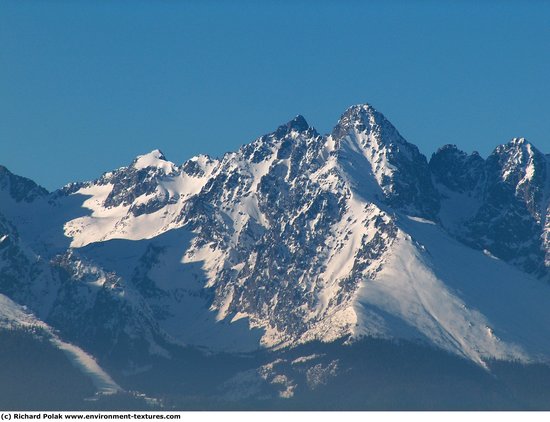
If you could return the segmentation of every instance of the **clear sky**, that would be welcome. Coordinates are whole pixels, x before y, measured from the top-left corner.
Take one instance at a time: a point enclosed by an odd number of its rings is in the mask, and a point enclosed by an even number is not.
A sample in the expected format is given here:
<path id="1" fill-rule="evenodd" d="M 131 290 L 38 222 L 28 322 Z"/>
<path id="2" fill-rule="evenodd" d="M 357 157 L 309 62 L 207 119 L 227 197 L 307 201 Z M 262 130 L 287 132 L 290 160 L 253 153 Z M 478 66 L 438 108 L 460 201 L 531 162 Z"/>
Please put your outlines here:
<path id="1" fill-rule="evenodd" d="M 351 104 L 368 102 L 385 114 L 408 141 L 416 144 L 427 157 L 439 146 L 450 142 L 469 152 L 477 150 L 486 157 L 496 145 L 524 135 L 542 151 L 550 154 L 550 2 L 538 1 L 216 1 L 2 0 L 0 7 L 0 162 L 12 171 L 31 178 L 51 190 L 68 182 L 96 178 L 103 172 L 128 164 L 137 155 L 159 147 L 169 159 L 179 164 L 199 152 L 219 156 L 242 145 L 300 114 L 322 133 L 329 132 L 341 114 Z"/>

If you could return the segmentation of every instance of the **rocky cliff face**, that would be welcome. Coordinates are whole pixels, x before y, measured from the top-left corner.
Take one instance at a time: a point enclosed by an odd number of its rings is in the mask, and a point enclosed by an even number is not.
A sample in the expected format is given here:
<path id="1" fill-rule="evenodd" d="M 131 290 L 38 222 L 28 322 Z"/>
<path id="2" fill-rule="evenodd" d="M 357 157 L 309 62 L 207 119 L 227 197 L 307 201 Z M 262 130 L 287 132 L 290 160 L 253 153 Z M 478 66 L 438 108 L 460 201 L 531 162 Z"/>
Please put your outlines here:
<path id="1" fill-rule="evenodd" d="M 448 199 L 457 195 L 464 197 L 467 203 L 458 221 L 448 218 L 447 222 L 453 234 L 466 243 L 479 249 L 485 249 L 495 256 L 519 267 L 548 281 L 547 248 L 548 192 L 548 165 L 546 157 L 522 137 L 497 147 L 485 161 L 475 153 L 469 156 L 453 147 L 448 146 L 441 149 L 431 157 L 430 166 L 436 183 L 443 187 L 443 195 Z"/>

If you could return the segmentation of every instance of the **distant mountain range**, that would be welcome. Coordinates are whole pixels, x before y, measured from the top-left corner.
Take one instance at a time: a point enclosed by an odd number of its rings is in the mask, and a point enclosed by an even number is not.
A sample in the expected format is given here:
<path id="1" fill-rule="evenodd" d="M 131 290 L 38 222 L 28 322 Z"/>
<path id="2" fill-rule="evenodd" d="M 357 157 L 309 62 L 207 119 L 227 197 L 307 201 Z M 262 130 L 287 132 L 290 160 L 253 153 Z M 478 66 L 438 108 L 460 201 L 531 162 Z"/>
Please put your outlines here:
<path id="1" fill-rule="evenodd" d="M 399 403 L 393 386 L 383 396 L 358 397 L 343 408 L 505 408 L 540 408 L 550 397 L 534 398 L 519 388 L 532 373 L 550 373 L 550 159 L 522 137 L 500 146 L 485 160 L 476 152 L 469 154 L 445 144 L 428 160 L 379 112 L 367 104 L 349 107 L 329 135 L 321 135 L 300 116 L 220 159 L 200 155 L 176 166 L 159 149 L 138 157 L 129 165 L 109 172 L 94 181 L 70 184 L 52 193 L 0 165 L 0 326 L 6 332 L 34 326 L 75 364 L 103 394 L 141 391 L 162 400 L 140 398 L 149 404 L 180 408 L 263 408 L 318 408 L 322 390 L 349 394 L 341 380 L 352 370 L 357 389 L 382 365 L 403 365 L 430 378 L 441 361 L 460 390 L 458 396 L 441 386 L 441 378 L 431 383 L 440 387 L 427 396 L 447 398 L 430 402 L 412 390 L 409 405 Z M 470 397 L 472 386 L 487 383 L 493 402 L 481 393 Z M 491 384 L 490 374 L 499 373 L 501 384 Z M 517 370 L 519 379 L 507 376 Z"/>

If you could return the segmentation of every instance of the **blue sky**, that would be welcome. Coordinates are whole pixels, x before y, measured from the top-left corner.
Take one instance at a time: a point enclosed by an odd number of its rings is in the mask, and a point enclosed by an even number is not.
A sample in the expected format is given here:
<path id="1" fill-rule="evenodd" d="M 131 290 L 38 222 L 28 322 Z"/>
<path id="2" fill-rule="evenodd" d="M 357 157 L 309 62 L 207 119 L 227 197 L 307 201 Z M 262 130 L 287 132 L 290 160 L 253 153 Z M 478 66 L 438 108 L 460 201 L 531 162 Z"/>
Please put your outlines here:
<path id="1" fill-rule="evenodd" d="M 209 1 L 55 1 L 3 0 L 0 12 L 0 164 L 53 190 L 70 181 L 94 179 L 105 171 L 127 164 L 137 155 L 159 147 L 176 164 L 200 152 L 218 156 L 248 142 L 300 114 L 321 132 L 329 132 L 343 111 L 352 104 L 369 102 L 386 115 L 404 136 L 429 157 L 437 147 L 450 142 L 469 152 L 477 150 L 485 157 L 498 144 L 523 135 L 544 152 L 550 153 L 550 2 L 536 1 Z"/>

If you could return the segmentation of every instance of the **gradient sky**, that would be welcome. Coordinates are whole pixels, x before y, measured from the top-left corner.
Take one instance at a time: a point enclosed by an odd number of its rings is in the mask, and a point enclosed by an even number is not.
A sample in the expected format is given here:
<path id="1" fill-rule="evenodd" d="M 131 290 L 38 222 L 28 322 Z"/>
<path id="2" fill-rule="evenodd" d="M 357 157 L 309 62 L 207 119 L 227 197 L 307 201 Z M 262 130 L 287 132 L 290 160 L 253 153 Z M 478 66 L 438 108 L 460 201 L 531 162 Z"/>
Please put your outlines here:
<path id="1" fill-rule="evenodd" d="M 240 1 L 50 1 L 2 0 L 0 7 L 0 162 L 15 173 L 29 177 L 51 190 L 68 182 L 96 178 L 103 172 L 128 164 L 137 155 L 159 147 L 169 159 L 179 164 L 199 152 L 218 156 L 273 130 L 299 113 L 322 133 L 329 132 L 345 109 L 352 104 L 368 102 L 386 115 L 408 141 L 416 144 L 427 157 L 439 146 L 450 142 L 469 152 L 477 150 L 486 157 L 496 145 L 524 135 L 541 150 L 550 154 L 550 2 L 536 1 Z"/>

